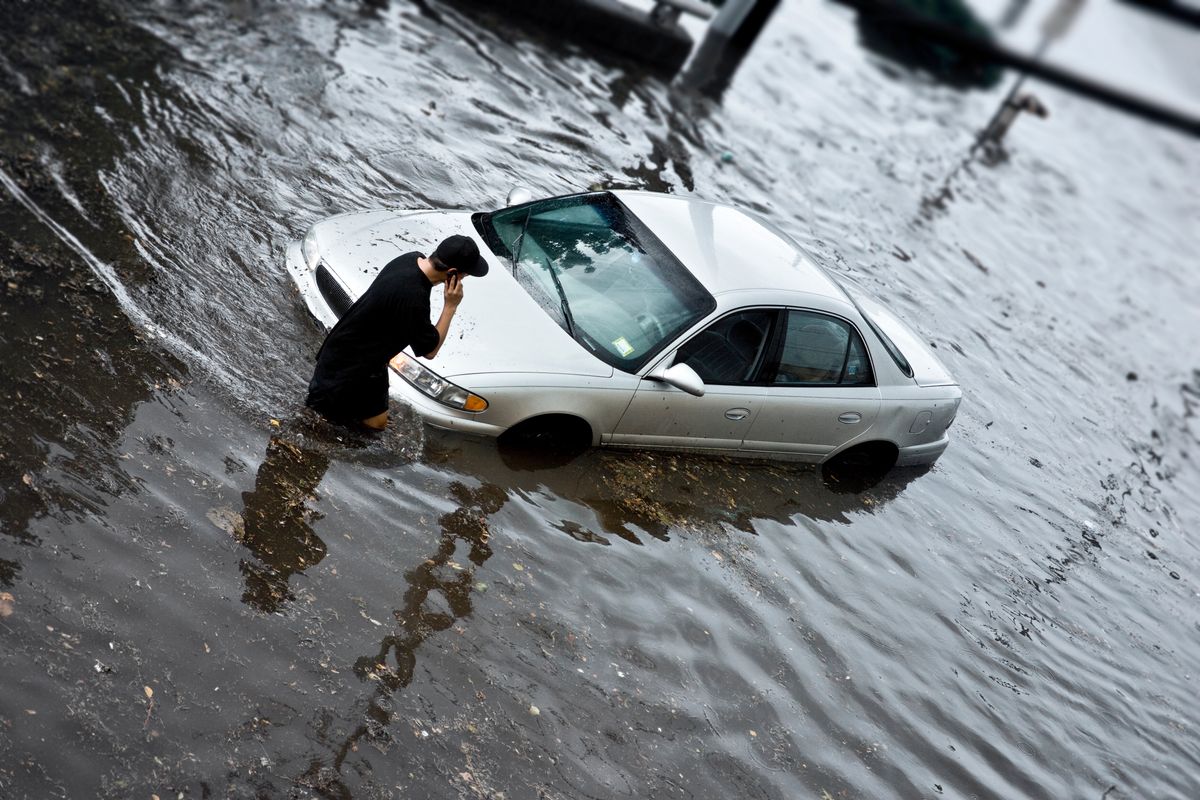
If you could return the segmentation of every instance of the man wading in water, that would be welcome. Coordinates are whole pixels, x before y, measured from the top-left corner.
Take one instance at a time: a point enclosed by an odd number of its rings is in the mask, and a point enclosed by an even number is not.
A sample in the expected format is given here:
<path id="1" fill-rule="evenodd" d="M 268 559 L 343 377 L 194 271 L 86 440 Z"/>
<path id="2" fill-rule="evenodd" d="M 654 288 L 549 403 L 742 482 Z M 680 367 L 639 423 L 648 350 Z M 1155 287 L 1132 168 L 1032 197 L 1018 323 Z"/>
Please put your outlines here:
<path id="1" fill-rule="evenodd" d="M 364 294 L 350 307 L 326 337 L 318 356 L 305 403 L 333 422 L 382 430 L 388 423 L 388 362 L 407 346 L 417 356 L 431 358 L 437 354 L 446 338 L 452 317 L 463 298 L 463 276 L 485 276 L 489 268 L 472 239 L 457 234 L 444 240 L 428 258 L 415 251 L 395 258 L 384 267 Z M 437 283 L 444 283 L 444 307 L 436 324 L 430 324 L 430 292 Z"/>

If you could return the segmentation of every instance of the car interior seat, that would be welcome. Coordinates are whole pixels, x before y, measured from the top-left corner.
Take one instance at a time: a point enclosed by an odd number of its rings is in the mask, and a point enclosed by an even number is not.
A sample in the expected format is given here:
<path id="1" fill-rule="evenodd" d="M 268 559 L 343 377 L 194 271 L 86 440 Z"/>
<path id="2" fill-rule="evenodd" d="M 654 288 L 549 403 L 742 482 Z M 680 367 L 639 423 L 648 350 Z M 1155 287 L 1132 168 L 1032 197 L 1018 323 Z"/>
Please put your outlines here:
<path id="1" fill-rule="evenodd" d="M 764 340 L 764 333 L 755 323 L 743 318 L 734 323 L 729 330 L 728 339 L 730 344 L 737 353 L 741 374 L 738 380 L 747 380 L 758 359 L 758 355 Z"/>
<path id="2" fill-rule="evenodd" d="M 721 384 L 739 383 L 746 380 L 755 363 L 765 335 L 758 326 L 746 319 L 738 319 L 726 330 L 722 331 L 717 327 L 703 331 L 681 352 L 679 360 L 691 366 L 706 383 Z"/>

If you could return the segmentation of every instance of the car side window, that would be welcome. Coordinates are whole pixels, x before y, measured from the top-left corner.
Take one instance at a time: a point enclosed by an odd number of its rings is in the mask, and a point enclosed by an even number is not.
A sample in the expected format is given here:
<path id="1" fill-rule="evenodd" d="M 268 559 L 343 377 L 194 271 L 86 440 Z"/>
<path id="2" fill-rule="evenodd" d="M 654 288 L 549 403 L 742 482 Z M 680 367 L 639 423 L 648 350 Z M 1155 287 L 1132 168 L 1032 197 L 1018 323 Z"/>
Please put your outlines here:
<path id="1" fill-rule="evenodd" d="M 874 385 L 874 379 L 864 343 L 855 329 L 845 321 L 818 313 L 794 310 L 789 312 L 778 365 L 774 381 L 775 385 Z"/>
<path id="2" fill-rule="evenodd" d="M 696 335 L 678 350 L 674 363 L 685 363 L 692 367 L 706 384 L 738 385 L 753 382 L 760 367 L 770 338 L 771 327 L 775 311 L 763 309 L 754 309 L 728 315 L 718 320 Z"/>

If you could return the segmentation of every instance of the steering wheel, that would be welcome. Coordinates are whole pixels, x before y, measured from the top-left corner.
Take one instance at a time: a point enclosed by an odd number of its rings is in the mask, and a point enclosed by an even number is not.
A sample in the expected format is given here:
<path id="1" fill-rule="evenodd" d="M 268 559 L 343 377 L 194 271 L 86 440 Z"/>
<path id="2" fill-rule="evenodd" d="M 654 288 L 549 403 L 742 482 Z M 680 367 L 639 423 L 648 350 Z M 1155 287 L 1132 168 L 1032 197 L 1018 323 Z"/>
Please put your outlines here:
<path id="1" fill-rule="evenodd" d="M 656 316 L 649 312 L 643 312 L 635 316 L 635 319 L 645 332 L 651 335 L 655 335 L 659 341 L 666 338 L 667 334 L 665 327 L 662 323 Z"/>

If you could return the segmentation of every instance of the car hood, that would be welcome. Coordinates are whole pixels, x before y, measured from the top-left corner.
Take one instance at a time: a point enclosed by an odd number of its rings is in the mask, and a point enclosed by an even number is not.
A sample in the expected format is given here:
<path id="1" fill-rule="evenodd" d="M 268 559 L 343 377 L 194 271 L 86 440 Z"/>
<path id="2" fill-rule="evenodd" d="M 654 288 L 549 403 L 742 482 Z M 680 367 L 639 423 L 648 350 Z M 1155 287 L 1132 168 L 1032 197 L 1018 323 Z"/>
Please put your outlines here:
<path id="1" fill-rule="evenodd" d="M 448 337 L 435 359 L 428 361 L 432 370 L 447 378 L 493 373 L 573 374 L 600 377 L 612 376 L 613 368 L 594 357 L 560 327 L 513 278 L 510 265 L 494 256 L 478 235 L 467 212 L 439 211 L 400 212 L 392 211 L 342 215 L 318 224 L 318 242 L 324 263 L 345 283 L 354 299 L 363 293 L 386 263 L 397 256 L 414 250 L 429 254 L 443 238 L 457 233 L 474 238 L 490 268 L 485 278 L 469 277 L 464 283 L 464 298 L 451 324 Z M 431 295 L 431 317 L 435 322 L 442 309 L 442 287 L 435 286 Z"/>

